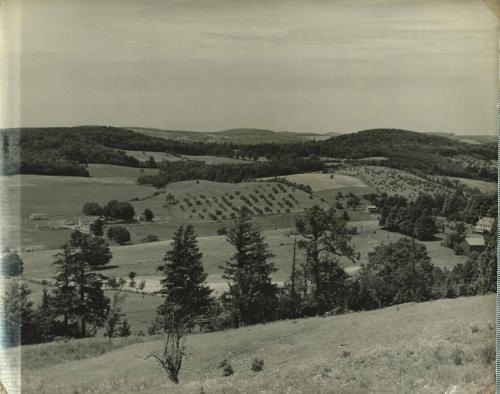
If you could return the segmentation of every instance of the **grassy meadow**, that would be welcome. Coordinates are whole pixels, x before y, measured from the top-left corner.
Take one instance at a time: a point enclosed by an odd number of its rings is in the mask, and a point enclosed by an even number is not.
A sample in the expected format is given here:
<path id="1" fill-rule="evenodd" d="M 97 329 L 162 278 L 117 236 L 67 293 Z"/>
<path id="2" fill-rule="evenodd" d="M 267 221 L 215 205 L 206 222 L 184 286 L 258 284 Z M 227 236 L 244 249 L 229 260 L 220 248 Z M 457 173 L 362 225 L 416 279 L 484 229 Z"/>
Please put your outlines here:
<path id="1" fill-rule="evenodd" d="M 301 174 L 294 174 L 280 177 L 288 180 L 289 181 L 310 186 L 314 193 L 316 191 L 332 190 L 350 188 L 363 188 L 367 187 L 366 183 L 359 179 L 348 175 L 323 173 L 305 173 Z"/>
<path id="2" fill-rule="evenodd" d="M 185 160 L 189 160 L 202 161 L 208 164 L 245 164 L 252 163 L 249 161 L 225 157 L 202 155 L 180 155 L 182 154 L 174 155 L 163 152 L 137 151 L 125 151 L 129 156 L 134 157 L 141 161 L 147 161 L 152 156 L 156 162 L 159 163 L 164 160 L 170 161 Z"/>
<path id="3" fill-rule="evenodd" d="M 414 304 L 410 303 L 379 310 L 328 317 L 284 321 L 205 334 L 191 334 L 186 341 L 187 353 L 178 386 L 170 383 L 158 365 L 152 359 L 146 359 L 148 354 L 161 346 L 161 340 L 156 337 L 117 339 L 111 352 L 107 352 L 105 338 L 98 337 L 74 341 L 70 344 L 52 343 L 23 347 L 23 392 L 40 394 L 77 393 L 135 393 L 139 392 L 184 394 L 213 393 L 398 393 L 479 393 L 494 384 L 495 314 L 495 296 L 478 296 Z M 223 377 L 217 364 L 227 358 L 236 372 L 231 377 Z M 253 358 L 264 359 L 264 369 L 257 373 L 250 370 Z"/>

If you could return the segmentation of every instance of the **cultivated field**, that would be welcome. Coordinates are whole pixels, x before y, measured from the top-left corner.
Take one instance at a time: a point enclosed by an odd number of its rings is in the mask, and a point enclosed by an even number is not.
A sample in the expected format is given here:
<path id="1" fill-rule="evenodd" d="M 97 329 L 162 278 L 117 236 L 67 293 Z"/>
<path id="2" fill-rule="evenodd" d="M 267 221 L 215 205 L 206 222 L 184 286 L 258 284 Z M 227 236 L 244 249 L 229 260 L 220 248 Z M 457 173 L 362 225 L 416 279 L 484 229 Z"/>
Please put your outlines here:
<path id="1" fill-rule="evenodd" d="M 495 296 L 478 296 L 451 300 L 442 300 L 417 304 L 405 304 L 380 310 L 322 318 L 311 318 L 294 321 L 285 321 L 206 334 L 195 334 L 187 338 L 187 354 L 180 376 L 180 384 L 176 386 L 169 382 L 158 365 L 150 359 L 145 359 L 148 353 L 162 345 L 157 338 L 137 338 L 117 339 L 114 351 L 106 352 L 105 338 L 98 337 L 64 343 L 52 343 L 23 347 L 22 354 L 27 361 L 23 365 L 23 392 L 40 394 L 77 393 L 201 393 L 367 393 L 479 393 L 494 384 L 495 318 Z M 224 378 L 217 366 L 222 359 L 228 359 L 234 368 L 234 375 Z M 252 360 L 257 357 L 264 359 L 264 370 L 257 373 L 250 371 Z"/>
<path id="2" fill-rule="evenodd" d="M 378 191 L 390 194 L 398 194 L 412 199 L 418 196 L 419 193 L 432 193 L 441 190 L 447 190 L 445 187 L 435 182 L 433 182 L 402 170 L 379 166 L 364 166 L 359 165 L 340 169 L 338 173 L 358 178 L 370 186 L 375 187 Z"/>
<path id="3" fill-rule="evenodd" d="M 203 161 L 207 164 L 245 164 L 252 163 L 249 161 L 236 159 L 225 157 L 213 156 L 209 156 L 179 155 L 175 155 L 163 152 L 137 151 L 125 151 L 128 155 L 137 158 L 138 160 L 145 161 L 149 160 L 150 157 L 153 157 L 156 162 L 159 163 L 164 160 L 170 161 L 187 160 Z"/>
<path id="4" fill-rule="evenodd" d="M 338 174 L 314 173 L 306 173 L 302 174 L 296 174 L 279 177 L 293 182 L 310 186 L 313 191 L 318 191 L 349 188 L 360 188 L 367 187 L 366 183 L 361 180 L 351 176 Z"/>
<path id="5" fill-rule="evenodd" d="M 448 179 L 453 180 L 457 180 L 462 183 L 472 188 L 478 188 L 481 192 L 486 193 L 493 193 L 497 191 L 498 187 L 497 183 L 471 179 L 466 178 L 452 177 L 447 177 Z"/>
<path id="6" fill-rule="evenodd" d="M 275 182 L 247 182 L 235 184 L 199 180 L 178 182 L 168 185 L 160 195 L 140 201 L 134 201 L 133 205 L 137 212 L 141 212 L 146 208 L 150 208 L 154 213 L 158 221 L 166 221 L 178 223 L 189 222 L 205 222 L 234 219 L 242 207 L 246 207 L 255 215 L 270 215 L 296 213 L 314 205 L 327 206 L 320 198 L 284 184 Z M 168 194 L 172 197 L 167 201 Z"/>

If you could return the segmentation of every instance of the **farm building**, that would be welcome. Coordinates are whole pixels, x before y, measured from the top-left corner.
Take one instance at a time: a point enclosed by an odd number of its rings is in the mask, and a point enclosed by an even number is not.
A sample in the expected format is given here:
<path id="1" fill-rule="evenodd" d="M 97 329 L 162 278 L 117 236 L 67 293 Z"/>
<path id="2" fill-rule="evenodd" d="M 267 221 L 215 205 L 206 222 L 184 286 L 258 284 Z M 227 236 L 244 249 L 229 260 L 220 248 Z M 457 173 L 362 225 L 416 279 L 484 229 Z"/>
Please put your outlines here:
<path id="1" fill-rule="evenodd" d="M 366 209 L 368 213 L 377 213 L 379 212 L 379 208 L 377 206 L 373 205 L 368 205 Z"/>
<path id="2" fill-rule="evenodd" d="M 485 248 L 486 247 L 485 242 L 483 237 L 468 237 L 463 241 L 461 245 L 463 249 L 465 254 L 468 256 L 473 252 L 477 252 L 478 253 L 482 252 Z"/>
<path id="3" fill-rule="evenodd" d="M 494 218 L 488 217 L 482 217 L 484 218 L 480 218 L 476 224 L 474 231 L 478 233 L 489 233 L 492 229 L 494 225 Z"/>

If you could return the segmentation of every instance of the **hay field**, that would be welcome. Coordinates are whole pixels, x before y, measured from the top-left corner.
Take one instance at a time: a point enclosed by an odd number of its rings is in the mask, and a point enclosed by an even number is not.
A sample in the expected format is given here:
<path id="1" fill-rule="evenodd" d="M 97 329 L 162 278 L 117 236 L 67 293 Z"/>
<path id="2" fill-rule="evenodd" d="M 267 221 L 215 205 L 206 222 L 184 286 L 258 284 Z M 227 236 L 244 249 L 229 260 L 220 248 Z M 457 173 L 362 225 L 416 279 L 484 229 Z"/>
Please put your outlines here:
<path id="1" fill-rule="evenodd" d="M 96 338 L 72 341 L 67 344 L 53 343 L 23 347 L 22 355 L 36 361 L 45 353 L 44 362 L 27 363 L 23 370 L 23 392 L 40 394 L 77 393 L 166 393 L 181 394 L 249 393 L 394 393 L 480 393 L 494 382 L 495 312 L 495 297 L 491 295 L 401 305 L 380 310 L 322 318 L 311 318 L 294 321 L 285 321 L 206 334 L 195 334 L 186 338 L 187 354 L 181 372 L 179 385 L 170 384 L 159 366 L 151 360 L 145 360 L 147 354 L 162 345 L 156 338 L 141 338 L 134 344 L 134 338 L 128 338 L 127 342 L 117 341 L 117 348 L 106 353 L 102 338 Z M 224 378 L 217 366 L 222 359 L 228 359 L 234 368 L 234 375 Z M 250 371 L 252 360 L 257 357 L 264 359 L 264 370 L 258 373 Z M 64 346 L 73 350 L 66 355 Z"/>
<path id="2" fill-rule="evenodd" d="M 280 178 L 284 178 L 292 182 L 293 182 L 310 186 L 313 191 L 319 191 L 335 189 L 339 189 L 357 187 L 367 187 L 366 183 L 361 180 L 351 176 L 338 174 L 314 173 L 305 173 L 301 174 L 295 174 L 284 176 L 280 176 Z"/>
<path id="3" fill-rule="evenodd" d="M 202 161 L 208 164 L 245 164 L 252 163 L 249 161 L 224 157 L 204 155 L 200 156 L 190 155 L 175 155 L 163 152 L 137 151 L 125 151 L 129 156 L 134 157 L 141 161 L 147 161 L 152 156 L 156 162 L 159 163 L 164 160 L 170 161 L 187 160 Z"/>
<path id="4" fill-rule="evenodd" d="M 8 192 L 2 226 L 9 231 L 2 231 L 3 244 L 12 247 L 19 247 L 19 238 L 25 248 L 42 248 L 48 245 L 56 246 L 69 237 L 68 232 L 63 230 L 35 231 L 36 222 L 29 220 L 29 216 L 33 213 L 47 213 L 56 223 L 62 218 L 76 220 L 83 216 L 81 210 L 84 203 L 93 202 L 105 203 L 113 199 L 124 200 L 152 195 L 156 189 L 152 187 L 135 184 L 135 169 L 124 167 L 101 165 L 90 165 L 89 170 L 97 176 L 91 177 L 81 177 L 25 175 L 4 176 L 0 178 L 2 189 Z"/>
<path id="5" fill-rule="evenodd" d="M 495 182 L 491 182 L 479 180 L 465 178 L 455 177 L 445 177 L 451 180 L 457 180 L 462 183 L 472 188 L 478 188 L 481 192 L 486 193 L 493 193 L 497 191 L 498 189 L 498 184 Z"/>
<path id="6" fill-rule="evenodd" d="M 158 276 L 156 269 L 161 263 L 162 258 L 171 245 L 171 239 L 157 242 L 143 243 L 126 246 L 111 246 L 113 258 L 104 273 L 108 275 L 126 277 L 131 270 L 148 280 L 153 280 L 157 282 Z M 393 242 L 405 236 L 398 233 L 379 230 L 376 219 L 366 221 L 352 222 L 348 225 L 358 227 L 359 234 L 353 236 L 352 243 L 356 250 L 360 252 L 360 258 L 357 264 L 353 266 L 348 260 L 342 260 L 343 267 L 356 267 L 368 261 L 368 254 L 377 246 L 383 243 Z M 208 281 L 213 288 L 218 288 L 223 282 L 219 266 L 229 259 L 234 250 L 223 236 L 199 236 L 198 241 L 200 249 L 203 254 L 203 262 L 205 270 L 209 274 Z M 263 232 L 267 242 L 275 256 L 273 260 L 278 271 L 273 276 L 273 280 L 277 282 L 288 280 L 291 270 L 293 247 L 293 237 L 290 229 L 267 230 Z M 20 253 L 24 263 L 24 276 L 30 279 L 47 279 L 53 276 L 54 268 L 51 264 L 58 249 Z M 422 242 L 427 248 L 432 263 L 438 266 L 451 268 L 458 263 L 465 261 L 466 256 L 456 256 L 453 251 L 440 245 L 441 235 L 438 234 L 435 241 Z M 297 249 L 297 264 L 305 262 L 305 254 Z"/>
<path id="7" fill-rule="evenodd" d="M 380 166 L 372 166 L 356 165 L 339 170 L 338 173 L 358 178 L 365 183 L 381 192 L 385 192 L 389 194 L 397 194 L 412 199 L 418 196 L 419 193 L 432 193 L 438 190 L 447 191 L 445 187 L 435 182 L 430 181 L 402 170 Z"/>
<path id="8" fill-rule="evenodd" d="M 135 271 L 139 277 L 158 277 L 156 269 L 161 263 L 166 251 L 170 248 L 171 240 L 157 242 L 145 243 L 127 246 L 111 246 L 113 258 L 109 265 L 111 267 L 102 272 L 111 276 L 127 276 L 130 271 Z M 234 253 L 234 249 L 226 240 L 224 236 L 207 236 L 198 238 L 199 246 L 203 254 L 203 265 L 209 276 L 208 283 L 218 283 L 222 282 L 220 266 Z M 279 271 L 275 274 L 275 280 L 286 280 L 290 272 L 292 260 L 292 247 L 293 239 L 289 234 L 289 230 L 277 230 L 265 231 L 264 234 L 271 249 L 276 255 L 274 262 Z M 20 253 L 24 263 L 24 276 L 31 279 L 47 279 L 53 276 L 54 270 L 52 263 L 58 250 L 45 250 L 32 252 Z M 297 257 L 299 263 L 303 257 L 302 252 L 298 252 Z"/>

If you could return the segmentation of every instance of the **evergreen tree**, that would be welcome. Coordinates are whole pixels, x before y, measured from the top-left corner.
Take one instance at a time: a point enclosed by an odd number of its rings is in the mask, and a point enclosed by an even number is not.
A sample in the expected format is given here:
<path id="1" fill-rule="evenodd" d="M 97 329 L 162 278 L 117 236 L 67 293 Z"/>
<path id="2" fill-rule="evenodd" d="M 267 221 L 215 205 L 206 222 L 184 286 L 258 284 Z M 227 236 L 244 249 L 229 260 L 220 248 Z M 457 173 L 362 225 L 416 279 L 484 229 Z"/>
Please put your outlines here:
<path id="1" fill-rule="evenodd" d="M 389 230 L 390 231 L 396 231 L 399 229 L 398 224 L 398 206 L 393 206 L 389 211 L 386 221 L 384 225 L 385 229 Z"/>
<path id="2" fill-rule="evenodd" d="M 22 344 L 36 343 L 39 339 L 39 335 L 33 303 L 29 298 L 31 291 L 28 287 L 22 280 L 15 279 L 10 282 L 2 299 L 2 308 L 3 322 L 2 337 L 0 340 L 9 346 L 15 346 Z"/>
<path id="3" fill-rule="evenodd" d="M 91 271 L 96 265 L 101 266 L 111 260 L 111 253 L 106 243 L 99 239 L 99 242 L 94 242 L 97 237 L 86 236 L 78 232 L 73 232 L 69 246 L 64 244 L 62 252 L 57 255 L 54 263 L 57 267 L 56 284 L 57 288 L 54 293 L 54 302 L 58 313 L 64 316 L 64 325 L 67 330 L 71 321 L 77 319 L 79 323 L 79 335 L 83 337 L 88 334 L 87 327 L 90 323 L 93 328 L 101 327 L 109 307 L 109 300 L 104 294 L 102 284 L 104 276 Z"/>
<path id="4" fill-rule="evenodd" d="M 40 305 L 36 311 L 36 320 L 41 342 L 47 342 L 51 340 L 54 334 L 54 320 L 53 305 L 53 301 L 45 286 L 42 293 L 42 301 Z"/>
<path id="5" fill-rule="evenodd" d="M 78 300 L 78 295 L 76 283 L 73 282 L 74 272 L 77 266 L 74 249 L 67 244 L 63 246 L 62 251 L 55 255 L 54 265 L 56 266 L 56 271 L 55 284 L 56 288 L 53 292 L 53 302 L 55 313 L 63 316 L 63 330 L 66 335 L 70 330 L 70 324 L 76 317 L 76 311 Z"/>
<path id="6" fill-rule="evenodd" d="M 146 208 L 143 213 L 144 217 L 147 222 L 151 222 L 154 217 L 154 215 L 152 211 L 148 208 Z"/>
<path id="7" fill-rule="evenodd" d="M 492 292 L 496 292 L 497 286 L 497 240 L 496 236 L 497 228 L 496 221 L 491 233 L 485 236 L 486 248 L 478 257 L 477 262 L 477 268 L 478 270 L 476 282 L 478 291 L 481 294 L 486 294 Z"/>
<path id="8" fill-rule="evenodd" d="M 347 294 L 342 294 L 346 286 L 347 276 L 338 263 L 338 258 L 344 256 L 355 261 L 356 255 L 354 250 L 350 243 L 351 237 L 345 221 L 337 215 L 334 209 L 326 211 L 317 205 L 306 211 L 304 218 L 296 221 L 296 228 L 302 238 L 297 245 L 306 252 L 306 263 L 304 267 L 304 277 L 306 282 L 310 282 L 313 305 L 311 307 L 317 315 L 337 307 L 344 308 Z"/>
<path id="9" fill-rule="evenodd" d="M 84 234 L 77 230 L 71 234 L 70 246 L 78 250 L 79 259 L 83 260 L 88 267 L 94 269 L 104 266 L 112 259 L 112 255 L 108 245 L 105 240 L 92 234 Z"/>
<path id="10" fill-rule="evenodd" d="M 131 335 L 130 325 L 126 319 L 123 319 L 118 329 L 118 336 L 123 337 L 127 337 Z"/>
<path id="11" fill-rule="evenodd" d="M 272 283 L 271 274 L 276 271 L 273 264 L 270 260 L 273 256 L 260 231 L 253 226 L 248 215 L 244 213 L 237 220 L 233 228 L 229 229 L 226 239 L 236 250 L 231 259 L 225 263 L 223 278 L 227 280 L 229 285 L 229 291 L 225 293 L 225 298 L 230 304 L 235 326 L 253 324 L 274 319 L 277 302 L 277 287 Z"/>
<path id="12" fill-rule="evenodd" d="M 199 250 L 195 232 L 193 226 L 189 224 L 185 226 L 181 225 L 174 235 L 172 249 L 168 251 L 165 256 L 163 265 L 157 268 L 165 274 L 161 282 L 162 287 L 161 292 L 166 295 L 164 303 L 160 305 L 157 312 L 160 320 L 165 317 L 175 315 L 179 321 L 185 321 L 188 319 L 194 319 L 206 313 L 211 304 L 211 291 L 206 284 L 207 275 L 204 270 L 202 263 L 202 254 Z"/>
<path id="13" fill-rule="evenodd" d="M 433 235 L 439 231 L 436 226 L 433 218 L 427 209 L 424 209 L 421 214 L 419 218 L 416 220 L 414 229 L 415 233 L 414 233 L 416 238 L 424 241 L 433 239 Z"/>
<path id="14" fill-rule="evenodd" d="M 414 302 L 425 301 L 431 297 L 432 292 L 434 268 L 427 253 L 425 246 L 407 238 L 403 238 L 395 242 L 378 246 L 369 255 L 369 261 L 362 269 L 359 278 L 366 294 L 370 295 L 375 303 L 380 307 L 407 302 Z M 370 304 L 369 300 L 364 304 Z"/>
<path id="15" fill-rule="evenodd" d="M 101 219 L 97 219 L 95 222 L 90 225 L 90 229 L 92 233 L 93 234 L 100 237 L 104 235 L 104 221 Z"/>

